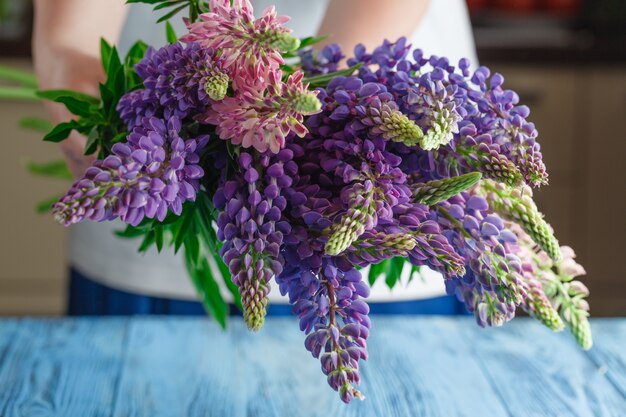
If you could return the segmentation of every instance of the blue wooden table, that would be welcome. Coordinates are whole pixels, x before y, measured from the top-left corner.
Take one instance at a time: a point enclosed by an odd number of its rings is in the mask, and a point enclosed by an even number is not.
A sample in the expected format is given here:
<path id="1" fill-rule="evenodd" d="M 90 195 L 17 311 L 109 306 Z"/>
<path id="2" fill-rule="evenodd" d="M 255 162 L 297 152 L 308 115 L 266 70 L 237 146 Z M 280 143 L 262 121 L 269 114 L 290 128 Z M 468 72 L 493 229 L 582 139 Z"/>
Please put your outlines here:
<path id="1" fill-rule="evenodd" d="M 590 352 L 582 352 L 567 334 L 553 334 L 535 322 L 519 319 L 499 329 L 479 329 L 470 318 L 396 317 L 373 317 L 373 330 L 369 340 L 370 360 L 364 363 L 362 391 L 366 396 L 366 401 L 344 405 L 327 385 L 318 363 L 303 348 L 303 336 L 292 318 L 270 319 L 260 333 L 250 334 L 238 320 L 232 320 L 227 331 L 222 333 L 212 321 L 198 318 L 133 318 L 34 320 L 0 320 L 0 416 L 61 416 L 66 417 L 117 416 L 278 416 L 282 417 L 331 416 L 385 417 L 398 416 L 525 416 L 626 416 L 626 319 L 594 320 L 595 347 Z"/>

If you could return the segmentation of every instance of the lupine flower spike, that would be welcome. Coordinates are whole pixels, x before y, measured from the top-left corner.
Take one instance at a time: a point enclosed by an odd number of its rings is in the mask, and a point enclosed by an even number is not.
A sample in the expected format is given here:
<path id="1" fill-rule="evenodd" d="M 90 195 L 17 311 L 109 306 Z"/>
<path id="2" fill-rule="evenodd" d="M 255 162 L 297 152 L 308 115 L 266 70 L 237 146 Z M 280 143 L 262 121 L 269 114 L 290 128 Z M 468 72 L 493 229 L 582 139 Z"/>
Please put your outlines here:
<path id="1" fill-rule="evenodd" d="M 125 131 L 106 157 L 95 162 L 52 209 L 61 224 L 120 219 L 144 232 L 152 227 L 175 232 L 189 226 L 183 241 L 186 255 L 193 253 L 195 238 L 218 252 L 241 299 L 245 324 L 255 332 L 264 325 L 272 279 L 289 299 L 304 335 L 304 346 L 319 362 L 328 383 L 344 402 L 363 397 L 359 389 L 361 361 L 368 359 L 367 342 L 371 326 L 368 303 L 369 287 L 359 269 L 394 258 L 404 258 L 414 266 L 425 266 L 441 273 L 448 293 L 462 301 L 480 326 L 501 326 L 514 317 L 519 308 L 554 331 L 567 328 L 585 350 L 592 346 L 586 287 L 575 278 L 585 273 L 570 248 L 560 245 L 532 199 L 530 188 L 546 184 L 548 177 L 528 107 L 519 104 L 517 93 L 503 88 L 504 78 L 482 66 L 471 72 L 469 60 L 451 63 L 445 57 L 426 57 L 420 49 L 411 51 L 405 39 L 386 41 L 370 52 L 359 44 L 345 64 L 359 68 L 346 75 L 331 74 L 343 65 L 344 55 L 338 45 L 328 45 L 319 53 L 299 48 L 300 43 L 284 25 L 289 20 L 270 7 L 256 20 L 249 0 L 209 0 L 210 12 L 187 24 L 189 31 L 179 42 L 156 50 L 150 48 L 134 70 L 142 83 L 122 96 L 116 106 Z M 316 90 L 311 90 L 304 76 L 315 76 Z M 134 75 L 128 66 L 123 75 Z"/>

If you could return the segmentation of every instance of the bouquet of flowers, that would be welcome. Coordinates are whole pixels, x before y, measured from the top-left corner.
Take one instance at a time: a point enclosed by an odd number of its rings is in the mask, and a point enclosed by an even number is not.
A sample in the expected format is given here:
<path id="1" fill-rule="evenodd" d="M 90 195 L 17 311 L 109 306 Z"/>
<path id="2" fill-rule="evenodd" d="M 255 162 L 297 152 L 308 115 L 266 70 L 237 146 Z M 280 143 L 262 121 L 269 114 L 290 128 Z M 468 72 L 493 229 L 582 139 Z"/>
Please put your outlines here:
<path id="1" fill-rule="evenodd" d="M 138 42 L 123 60 L 112 46 L 102 41 L 102 60 L 107 76 L 99 98 L 65 90 L 39 92 L 41 96 L 65 104 L 78 118 L 53 128 L 44 139 L 61 142 L 73 129 L 88 136 L 86 154 L 98 152 L 99 158 L 51 209 L 56 219 L 66 226 L 85 220 L 104 221 L 119 218 L 129 225 L 120 236 L 143 238 L 140 250 L 168 245 L 183 251 L 190 276 L 211 315 L 224 324 L 227 309 L 212 271 L 218 268 L 241 308 L 246 325 L 253 331 L 262 328 L 272 278 L 288 298 L 306 336 L 304 346 L 319 361 L 329 384 L 346 403 L 358 396 L 359 361 L 367 358 L 366 342 L 371 326 L 366 299 L 375 280 L 389 273 L 388 285 L 395 285 L 394 271 L 406 260 L 416 267 L 425 266 L 441 273 L 448 292 L 464 302 L 480 326 L 501 326 L 520 309 L 557 332 L 567 326 L 583 349 L 592 347 L 585 286 L 573 278 L 585 273 L 570 248 L 560 245 L 533 201 L 531 188 L 547 184 L 548 179 L 534 125 L 527 120 L 529 113 L 514 91 L 503 89 L 503 77 L 481 67 L 470 73 L 467 59 L 456 63 L 412 49 L 403 38 L 368 51 L 360 45 L 346 61 L 339 45 L 328 45 L 315 54 L 311 47 L 318 38 L 296 39 L 284 25 L 289 19 L 268 7 L 257 20 L 248 1 L 132 0 L 155 4 L 155 9 L 173 8 L 162 20 L 188 8 L 187 33 L 178 38 L 168 24 L 168 45 L 158 50 Z M 360 270 L 371 264 L 367 278 Z"/>

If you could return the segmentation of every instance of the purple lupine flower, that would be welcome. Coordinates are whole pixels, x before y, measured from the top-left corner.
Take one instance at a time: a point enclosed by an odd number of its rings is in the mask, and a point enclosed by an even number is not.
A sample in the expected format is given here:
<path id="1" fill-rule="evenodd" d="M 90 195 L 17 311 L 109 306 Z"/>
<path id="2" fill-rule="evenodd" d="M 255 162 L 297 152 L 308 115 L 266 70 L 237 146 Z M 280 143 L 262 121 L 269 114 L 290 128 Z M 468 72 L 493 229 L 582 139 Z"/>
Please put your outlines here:
<path id="1" fill-rule="evenodd" d="M 174 116 L 182 119 L 205 112 L 210 103 L 221 100 L 225 97 L 229 82 L 229 71 L 224 68 L 223 58 L 217 56 L 213 50 L 204 48 L 195 42 L 185 46 L 179 43 L 175 43 L 156 50 L 150 47 L 141 62 L 135 66 L 138 75 L 143 81 L 143 89 L 131 91 L 122 97 L 116 106 L 121 118 L 131 129 L 140 124 L 143 117 L 157 116 L 167 118 Z"/>
<path id="2" fill-rule="evenodd" d="M 339 393 L 342 400 L 347 403 L 354 397 L 363 399 L 364 397 L 356 387 L 360 382 L 359 361 L 367 359 L 366 341 L 371 325 L 368 305 L 360 298 L 366 298 L 369 294 L 369 287 L 362 281 L 360 272 L 343 258 L 324 258 L 322 266 L 314 270 L 304 269 L 299 265 L 299 255 L 288 249 L 285 255 L 289 266 L 277 278 L 282 295 L 287 294 L 294 307 L 294 313 L 300 318 L 300 328 L 308 335 L 305 341 L 305 346 L 315 358 L 319 358 L 325 375 L 330 386 Z"/>
<path id="3" fill-rule="evenodd" d="M 366 135 L 370 138 L 380 137 L 412 146 L 424 139 L 424 134 L 420 127 L 399 111 L 392 95 L 383 84 L 373 82 L 364 83 L 359 78 L 338 76 L 331 81 L 326 88 L 320 90 L 320 98 L 324 103 L 324 114 L 319 118 L 327 125 L 343 126 L 346 133 L 353 136 Z M 320 122 L 320 120 L 309 120 L 309 124 L 314 125 Z"/>
<path id="4" fill-rule="evenodd" d="M 287 202 L 281 190 L 291 185 L 292 181 L 288 173 L 298 169 L 292 160 L 293 154 L 292 150 L 285 149 L 273 156 L 265 154 L 255 158 L 251 153 L 243 152 L 238 157 L 239 174 L 220 185 L 214 196 L 214 203 L 216 208 L 223 210 L 218 217 L 218 239 L 225 242 L 221 250 L 221 254 L 232 275 L 233 282 L 239 287 L 244 309 L 244 319 L 250 329 L 257 330 L 261 328 L 264 322 L 270 280 L 282 271 L 283 261 L 280 251 L 283 240 L 283 235 L 291 231 L 290 225 L 282 218 Z"/>
<path id="5" fill-rule="evenodd" d="M 103 160 L 97 160 L 71 188 L 63 198 L 53 206 L 53 212 L 57 220 L 66 226 L 87 219 L 95 221 L 110 220 L 119 217 L 122 221 L 136 226 L 145 218 L 156 218 L 161 222 L 169 211 L 177 215 L 181 214 L 184 201 L 194 201 L 204 172 L 199 164 L 200 153 L 208 141 L 208 136 L 203 136 L 186 140 L 180 137 L 181 121 L 173 116 L 166 122 L 157 118 L 144 118 L 141 126 L 137 127 L 129 134 L 125 143 L 118 143 L 113 146 L 112 153 Z"/>
<path id="6" fill-rule="evenodd" d="M 527 106 L 519 105 L 519 97 L 514 91 L 501 89 L 504 79 L 500 74 L 495 74 L 489 78 L 491 72 L 485 67 L 480 67 L 475 72 L 469 82 L 464 79 L 454 78 L 450 80 L 466 91 L 468 101 L 476 104 L 477 111 L 470 111 L 468 115 L 471 122 L 475 124 L 481 133 L 490 133 L 493 138 L 493 142 L 500 147 L 499 151 L 514 163 L 523 175 L 526 183 L 533 186 L 547 184 L 548 176 L 536 138 L 538 134 L 534 124 L 525 121 L 530 112 Z M 478 87 L 478 91 L 470 87 L 470 83 Z"/>
<path id="7" fill-rule="evenodd" d="M 465 259 L 467 273 L 461 277 L 454 277 L 446 280 L 446 289 L 451 294 L 455 294 L 475 315 L 479 325 L 500 325 L 513 318 L 516 308 L 528 299 L 527 287 L 522 277 L 522 263 L 515 253 L 510 250 L 506 243 L 515 241 L 516 237 L 512 232 L 505 228 L 503 220 L 488 211 L 489 207 L 484 197 L 463 192 L 441 203 L 429 215 L 440 224 L 445 235 L 460 255 Z"/>
<path id="8" fill-rule="evenodd" d="M 365 82 L 375 82 L 385 85 L 402 113 L 425 129 L 434 121 L 438 121 L 438 126 L 432 130 L 431 140 L 424 140 L 424 148 L 439 146 L 437 153 L 419 151 L 404 164 L 405 171 L 420 169 L 430 173 L 429 179 L 439 179 L 447 176 L 463 174 L 477 169 L 492 179 L 501 178 L 509 184 L 519 183 L 522 178 L 530 185 L 540 185 L 548 181 L 539 146 L 536 140 L 537 133 L 533 124 L 526 121 L 529 113 L 527 106 L 518 105 L 519 97 L 512 90 L 502 90 L 503 78 L 498 74 L 491 76 L 487 67 L 481 67 L 470 75 L 468 60 L 462 59 L 459 63 L 460 72 L 445 59 L 434 56 L 428 58 L 418 49 L 414 51 L 412 61 L 407 58 L 406 40 L 402 38 L 394 43 L 387 42 L 372 53 L 367 53 L 362 46 L 355 47 L 355 57 L 348 60 L 348 65 L 364 64 L 359 70 L 359 78 Z M 463 126 L 472 125 L 475 130 L 470 136 L 475 145 L 486 143 L 479 149 L 475 146 L 465 147 L 460 143 L 469 133 L 461 134 Z M 449 139 L 449 146 L 441 146 Z M 403 145 L 397 145 L 401 152 Z M 407 155 L 410 150 L 403 150 Z"/>
<path id="9" fill-rule="evenodd" d="M 308 76 L 322 75 L 334 72 L 338 70 L 339 64 L 346 56 L 342 53 L 341 47 L 337 44 L 330 44 L 325 46 L 319 53 L 315 54 L 313 49 L 309 48 L 299 50 L 298 52 L 302 66 L 302 71 Z"/>

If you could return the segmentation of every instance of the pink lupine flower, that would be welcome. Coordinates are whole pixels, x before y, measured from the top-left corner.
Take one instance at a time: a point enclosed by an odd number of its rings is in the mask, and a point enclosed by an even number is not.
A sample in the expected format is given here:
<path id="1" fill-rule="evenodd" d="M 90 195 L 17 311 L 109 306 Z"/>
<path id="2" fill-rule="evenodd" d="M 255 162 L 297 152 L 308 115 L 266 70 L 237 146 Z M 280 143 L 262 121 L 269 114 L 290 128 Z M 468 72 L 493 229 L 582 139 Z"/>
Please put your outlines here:
<path id="1" fill-rule="evenodd" d="M 281 73 L 278 69 L 269 73 L 269 82 L 265 94 L 254 89 L 244 91 L 234 97 L 227 97 L 220 102 L 215 103 L 209 113 L 204 117 L 203 121 L 217 126 L 217 133 L 223 140 L 230 140 L 233 144 L 241 145 L 245 148 L 253 147 L 261 153 L 269 150 L 273 153 L 279 152 L 284 146 L 286 136 L 292 131 L 302 138 L 308 131 L 302 123 L 304 115 L 310 115 L 319 112 L 321 108 L 321 104 L 317 98 L 317 91 L 308 91 L 308 84 L 302 84 L 303 72 L 297 72 L 291 75 L 286 82 L 281 82 Z"/>
<path id="2" fill-rule="evenodd" d="M 222 50 L 226 68 L 233 67 L 235 73 L 233 83 L 234 89 L 244 89 L 249 88 L 249 84 L 245 82 L 248 68 L 255 68 L 261 78 L 267 81 L 268 74 L 284 63 L 281 53 L 295 51 L 299 45 L 299 40 L 291 35 L 291 30 L 283 26 L 290 18 L 286 16 L 278 16 L 273 6 L 264 10 L 261 18 L 255 20 L 252 6 L 248 0 L 234 0 L 231 6 L 230 0 L 210 0 L 210 6 L 211 12 L 202 14 L 200 22 L 188 23 L 189 33 L 180 39 L 184 42 L 197 42 L 206 47 Z"/>

